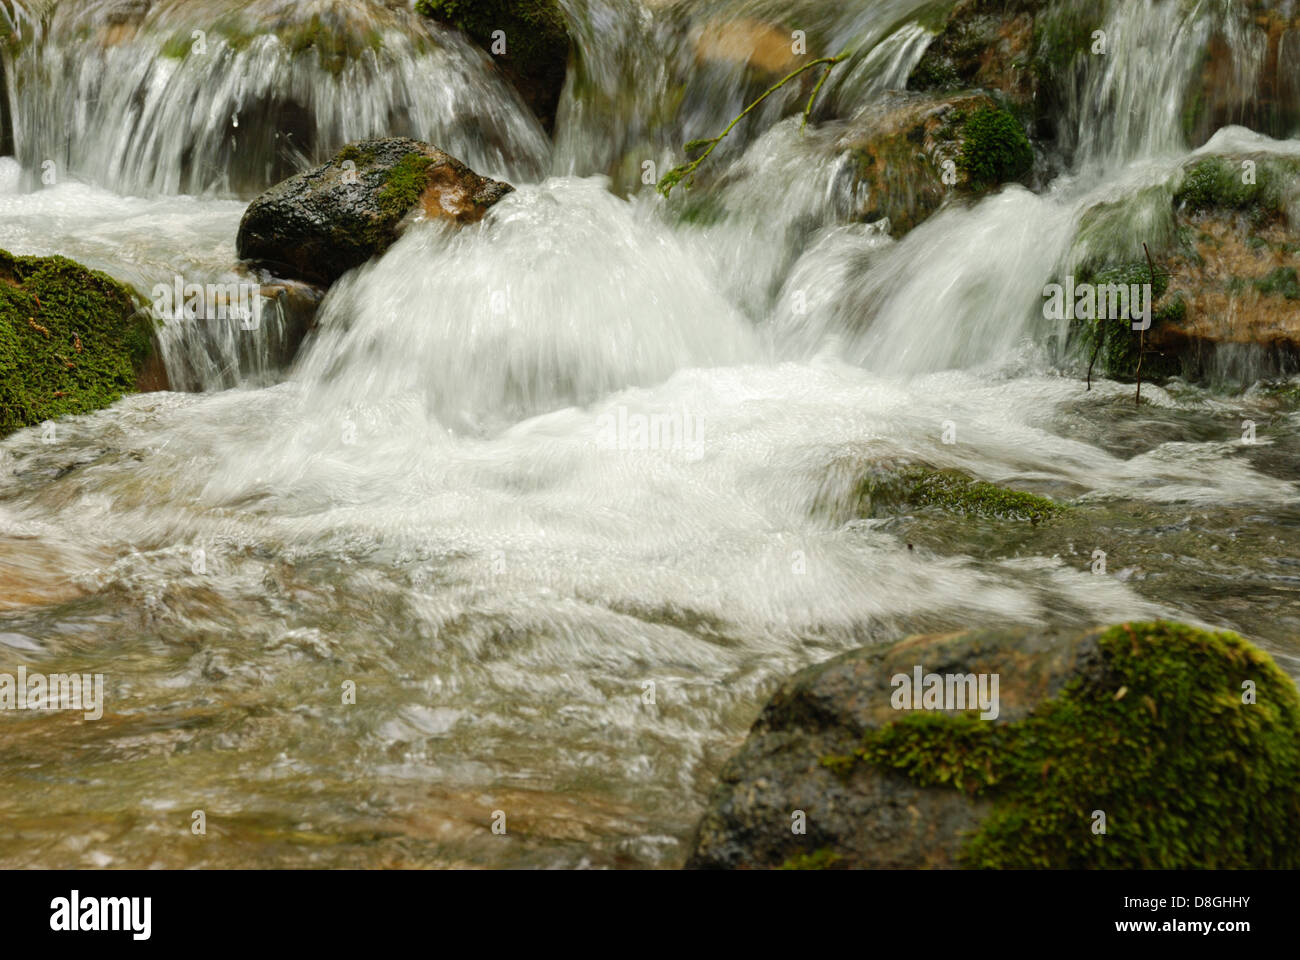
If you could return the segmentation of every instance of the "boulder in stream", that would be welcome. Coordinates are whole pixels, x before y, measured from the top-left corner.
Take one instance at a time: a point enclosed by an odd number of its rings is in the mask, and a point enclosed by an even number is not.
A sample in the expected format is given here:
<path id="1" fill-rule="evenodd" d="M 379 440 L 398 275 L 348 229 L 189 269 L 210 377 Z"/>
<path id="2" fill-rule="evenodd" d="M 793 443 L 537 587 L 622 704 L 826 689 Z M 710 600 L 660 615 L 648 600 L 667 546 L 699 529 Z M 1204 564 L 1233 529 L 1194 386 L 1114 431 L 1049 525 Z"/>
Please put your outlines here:
<path id="1" fill-rule="evenodd" d="M 326 164 L 278 183 L 251 201 L 240 224 L 236 241 L 238 257 L 269 269 L 275 276 L 328 285 L 348 270 L 390 247 L 408 223 L 417 219 L 443 218 L 459 223 L 475 222 L 513 186 L 478 175 L 459 160 L 429 144 L 405 138 L 387 138 L 350 143 Z"/>
<path id="2" fill-rule="evenodd" d="M 66 415 L 87 413 L 109 405 L 134 390 L 166 388 L 165 378 L 155 352 L 152 323 L 137 293 L 107 275 L 60 256 L 38 257 L 16 256 L 0 249 L 0 437 L 12 431 Z"/>
<path id="3" fill-rule="evenodd" d="M 1165 869 L 1294 867 L 1300 864 L 1300 694 L 1269 656 L 1237 635 L 1157 621 L 1075 633 L 1023 628 L 973 630 L 911 637 L 896 643 L 856 649 L 798 673 L 777 689 L 737 754 L 725 766 L 697 831 L 688 868 L 1128 867 Z"/>

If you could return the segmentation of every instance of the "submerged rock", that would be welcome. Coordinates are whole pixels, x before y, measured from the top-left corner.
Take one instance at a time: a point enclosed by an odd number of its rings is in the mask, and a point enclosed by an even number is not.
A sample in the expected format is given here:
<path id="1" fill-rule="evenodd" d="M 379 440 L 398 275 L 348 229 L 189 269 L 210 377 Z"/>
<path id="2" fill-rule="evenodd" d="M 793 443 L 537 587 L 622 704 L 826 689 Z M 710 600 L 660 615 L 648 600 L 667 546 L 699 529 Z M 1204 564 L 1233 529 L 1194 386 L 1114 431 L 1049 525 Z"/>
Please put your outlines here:
<path id="1" fill-rule="evenodd" d="M 739 752 L 727 763 L 698 828 L 688 868 L 1110 867 L 1165 868 L 1295 867 L 1300 861 L 1300 700 L 1295 685 L 1263 652 L 1236 635 L 1156 621 L 1075 634 L 1020 628 L 915 636 L 891 645 L 860 648 L 803 671 L 784 683 L 764 708 Z"/>
<path id="2" fill-rule="evenodd" d="M 692 31 L 696 61 L 702 64 L 715 62 L 727 64 L 741 64 L 764 74 L 780 76 L 794 69 L 807 56 L 795 54 L 790 30 L 763 21 L 750 18 L 741 18 L 734 20 L 712 19 Z"/>
<path id="3" fill-rule="evenodd" d="M 236 241 L 238 257 L 266 267 L 276 276 L 327 285 L 349 270 L 388 248 L 411 220 L 442 218 L 461 223 L 474 222 L 514 187 L 476 174 L 463 163 L 431 145 L 402 137 L 351 143 L 328 163 L 279 183 L 253 200 L 241 221 Z"/>
<path id="4" fill-rule="evenodd" d="M 824 473 L 810 512 L 838 525 L 854 518 L 879 518 L 914 513 L 926 513 L 945 518 L 961 518 L 1013 522 L 1027 521 L 1035 525 L 1059 516 L 1069 509 L 1049 498 L 974 479 L 959 470 L 938 469 L 922 463 L 906 462 L 865 463 L 852 455 L 834 460 Z"/>
<path id="5" fill-rule="evenodd" d="M 0 437 L 15 430 L 66 415 L 86 413 L 110 405 L 125 394 L 138 389 L 166 388 L 165 376 L 155 358 L 152 322 L 133 291 L 102 272 L 94 271 L 64 257 L 22 257 L 0 250 Z"/>

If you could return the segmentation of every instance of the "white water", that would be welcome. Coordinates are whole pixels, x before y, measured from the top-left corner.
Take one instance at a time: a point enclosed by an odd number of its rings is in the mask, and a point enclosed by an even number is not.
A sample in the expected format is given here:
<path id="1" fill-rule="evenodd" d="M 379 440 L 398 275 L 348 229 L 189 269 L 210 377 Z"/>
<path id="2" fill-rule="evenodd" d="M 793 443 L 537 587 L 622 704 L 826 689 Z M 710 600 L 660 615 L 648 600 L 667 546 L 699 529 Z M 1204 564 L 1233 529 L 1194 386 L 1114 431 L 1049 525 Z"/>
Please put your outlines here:
<path id="1" fill-rule="evenodd" d="M 759 122 L 732 155 L 708 226 L 678 223 L 647 187 L 631 199 L 601 176 L 642 155 L 625 130 L 595 134 L 601 95 L 569 92 L 557 135 L 558 178 L 527 177 L 478 224 L 453 233 L 425 224 L 333 288 L 294 370 L 282 381 L 209 338 L 175 340 L 177 355 L 235 359 L 240 389 L 136 395 L 100 413 L 59 423 L 56 444 L 27 429 L 0 442 L 0 575 L 42 601 L 11 610 L 2 629 L 36 661 L 104 665 L 123 740 L 89 746 L 86 792 L 49 791 L 46 811 L 128 810 L 159 831 L 198 797 L 231 824 L 227 845 L 183 853 L 138 831 L 48 855 L 51 862 L 137 864 L 339 863 L 280 842 L 293 831 L 337 833 L 352 862 L 372 862 L 365 829 L 402 836 L 407 862 L 674 864 L 719 762 L 740 738 L 775 679 L 840 650 L 917 630 L 1010 623 L 1080 626 L 1153 615 L 1222 622 L 1174 590 L 1155 600 L 1138 588 L 1175 536 L 1233 517 L 1222 542 L 1248 536 L 1261 565 L 1286 556 L 1248 517 L 1292 515 L 1298 490 L 1248 458 L 1234 441 L 1256 401 L 1146 385 L 1142 411 L 1131 415 L 1131 387 L 1099 381 L 1090 392 L 1052 366 L 1038 307 L 1043 279 L 1069 257 L 1080 213 L 1099 200 L 1169 176 L 1187 151 L 1132 127 L 1112 126 L 1085 166 L 1038 195 L 1014 186 L 973 206 L 948 208 L 897 242 L 850 218 L 856 201 L 822 131 Z M 172 147 L 114 166 L 84 152 L 91 179 L 27 193 L 13 164 L 1 169 L 0 248 L 69 255 L 144 286 L 174 272 L 216 275 L 231 268 L 240 203 L 216 197 L 129 197 L 182 184 Z M 812 506 L 846 499 L 863 470 L 916 461 L 1129 513 L 1012 549 L 994 550 L 985 529 L 941 549 L 898 520 L 839 521 Z M 905 78 L 919 28 L 905 26 L 877 55 L 875 78 Z M 530 824 L 513 845 L 493 846 L 479 824 L 498 803 Z M 463 129 L 426 122 L 415 131 L 472 163 L 485 161 Z M 654 416 L 692 427 L 645 442 L 607 427 Z M 836 35 L 883 34 L 889 18 L 847 10 Z M 521 157 L 537 157 L 522 107 L 502 121 Z M 420 85 L 482 90 L 473 71 L 453 81 L 430 59 Z M 172 727 L 157 716 L 201 716 L 216 702 L 224 720 Z M 660 15 L 623 8 L 624 22 L 656 34 Z M 742 95 L 738 79 L 726 96 L 698 94 L 720 116 Z M 1296 648 L 1280 633 L 1263 638 L 1294 671 Z M 1294 415 L 1264 430 L 1265 446 L 1294 431 Z M 351 712 L 336 707 L 344 679 L 361 691 Z M 1090 572 L 1096 548 L 1111 554 L 1110 576 Z M 671 122 L 666 144 L 701 130 Z M 107 119 L 76 143 L 105 143 Z M 617 47 L 590 61 L 609 68 Z"/>

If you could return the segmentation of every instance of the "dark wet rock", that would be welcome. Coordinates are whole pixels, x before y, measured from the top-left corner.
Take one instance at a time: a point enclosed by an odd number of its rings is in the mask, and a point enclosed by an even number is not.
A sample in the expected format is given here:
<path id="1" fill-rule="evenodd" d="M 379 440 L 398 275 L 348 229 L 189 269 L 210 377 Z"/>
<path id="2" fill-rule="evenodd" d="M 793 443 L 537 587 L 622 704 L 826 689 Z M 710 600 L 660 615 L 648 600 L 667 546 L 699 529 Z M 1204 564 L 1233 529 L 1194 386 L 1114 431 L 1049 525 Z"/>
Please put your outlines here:
<path id="1" fill-rule="evenodd" d="M 933 673 L 1000 672 L 1007 682 L 1000 686 L 999 724 L 1023 717 L 1040 701 L 1058 693 L 1074 672 L 1100 668 L 1095 641 L 1067 641 L 1021 629 L 913 637 L 893 645 L 858 649 L 798 673 L 780 687 L 763 710 L 738 754 L 726 764 L 698 829 L 688 868 L 776 868 L 792 857 L 830 847 L 840 858 L 838 866 L 868 868 L 955 867 L 962 834 L 977 828 L 990 807 L 950 789 L 922 787 L 902 776 L 858 764 L 847 778 L 824 765 L 821 758 L 851 755 L 868 731 L 896 722 L 900 713 L 891 707 L 891 676 L 911 673 L 916 663 Z M 807 815 L 807 835 L 792 834 L 792 814 L 799 809 Z"/>
<path id="2" fill-rule="evenodd" d="M 514 188 L 508 184 L 479 176 L 458 160 L 430 145 L 402 137 L 351 143 L 327 164 L 274 185 L 251 202 L 240 224 L 236 243 L 239 257 L 269 269 L 276 276 L 326 285 L 391 245 L 409 222 L 419 219 L 445 219 L 463 224 L 478 221 L 490 206 Z"/>
<path id="3" fill-rule="evenodd" d="M 1235 635 L 1161 622 L 1074 633 L 1027 628 L 990 629 L 910 637 L 897 643 L 854 650 L 802 671 L 782 684 L 763 710 L 738 753 L 725 766 L 696 832 L 688 868 L 896 868 L 982 866 L 1209 866 L 1279 865 L 1300 862 L 1300 802 L 1295 795 L 1300 783 L 1300 700 L 1294 684 L 1264 653 Z M 957 709 L 895 709 L 894 675 L 913 676 L 918 665 L 924 674 L 998 676 L 997 715 L 987 720 Z M 1109 817 L 1105 834 L 1095 830 L 1098 809 Z M 791 829 L 801 811 L 807 833 Z M 1244 680 L 1254 685 L 1250 700 L 1243 695 Z M 1249 797 L 1240 796 L 1241 783 L 1252 783 Z"/>

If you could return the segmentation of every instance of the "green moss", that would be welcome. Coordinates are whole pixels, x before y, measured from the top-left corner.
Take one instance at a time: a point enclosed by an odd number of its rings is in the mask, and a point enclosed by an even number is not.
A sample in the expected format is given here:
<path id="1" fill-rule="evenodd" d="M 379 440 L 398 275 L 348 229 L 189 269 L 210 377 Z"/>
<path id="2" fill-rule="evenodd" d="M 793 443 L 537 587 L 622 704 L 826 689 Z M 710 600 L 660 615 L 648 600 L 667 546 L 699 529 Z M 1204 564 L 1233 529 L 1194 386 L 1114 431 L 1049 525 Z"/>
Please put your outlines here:
<path id="1" fill-rule="evenodd" d="M 1147 338 L 1132 328 L 1132 319 L 1108 318 L 1099 320 L 1077 320 L 1071 326 L 1071 335 L 1077 344 L 1080 355 L 1087 361 L 1096 353 L 1098 363 L 1093 372 L 1122 382 L 1136 380 L 1140 356 L 1142 378 L 1147 381 L 1161 380 L 1178 375 L 1183 367 L 1178 357 L 1149 349 L 1143 352 Z M 1168 275 L 1157 268 L 1153 280 L 1150 266 L 1143 260 L 1114 264 L 1094 273 L 1084 274 L 1081 281 L 1098 285 L 1117 284 L 1126 286 L 1152 284 L 1151 302 L 1154 306 L 1168 290 Z M 1150 327 L 1146 331 L 1146 336 L 1163 324 L 1183 321 L 1186 314 L 1186 304 L 1181 296 L 1175 296 L 1168 302 L 1153 309 Z"/>
<path id="2" fill-rule="evenodd" d="M 249 47 L 263 33 L 249 31 L 245 24 L 235 17 L 226 17 L 214 23 L 204 31 L 209 49 L 215 44 L 222 43 L 232 51 L 241 51 Z M 197 28 L 185 28 L 174 33 L 166 40 L 159 52 L 160 56 L 173 59 L 183 59 L 193 52 L 195 41 L 193 34 Z"/>
<path id="3" fill-rule="evenodd" d="M 1111 269 L 1118 263 L 1129 267 L 1145 269 L 1144 242 L 1155 257 L 1175 251 L 1185 255 L 1194 249 L 1180 234 L 1171 199 L 1173 189 L 1163 183 L 1125 193 L 1121 198 L 1094 205 L 1083 214 L 1071 250 L 1072 273 L 1079 278 Z M 1147 282 L 1150 277 L 1144 276 L 1138 282 Z"/>
<path id="4" fill-rule="evenodd" d="M 393 221 L 401 218 L 419 199 L 428 185 L 429 169 L 434 163 L 433 158 L 417 153 L 411 153 L 404 157 L 390 168 L 384 185 L 376 198 L 384 220 Z"/>
<path id="5" fill-rule="evenodd" d="M 1253 225 L 1262 226 L 1275 221 L 1286 219 L 1288 202 L 1300 175 L 1300 162 L 1290 158 L 1276 158 L 1262 157 L 1255 159 L 1254 183 L 1244 182 L 1245 170 L 1241 161 L 1211 155 L 1200 160 L 1184 171 L 1183 179 L 1174 195 L 1174 202 L 1178 208 L 1192 215 L 1212 211 L 1235 211 L 1245 214 Z"/>
<path id="6" fill-rule="evenodd" d="M 1005 182 L 1021 179 L 1032 169 L 1034 153 L 1020 124 L 1010 112 L 999 108 L 987 107 L 976 111 L 965 122 L 962 133 L 963 144 L 956 162 L 959 169 L 967 175 L 969 188 L 984 189 Z"/>
<path id="7" fill-rule="evenodd" d="M 831 868 L 843 858 L 828 848 L 821 848 L 810 854 L 797 854 L 787 859 L 778 869 L 785 870 L 822 870 Z"/>
<path id="8" fill-rule="evenodd" d="M 1008 489 L 988 482 L 974 480 L 956 471 L 938 471 L 914 466 L 897 473 L 868 476 L 861 481 L 854 492 L 855 514 L 859 516 L 879 516 L 919 508 L 935 508 L 964 517 L 1001 520 L 1041 522 L 1059 514 L 1065 507 L 1045 497 Z"/>
<path id="9" fill-rule="evenodd" d="M 1003 724 L 980 721 L 975 714 L 911 714 L 868 735 L 857 756 L 927 786 L 947 786 L 992 800 L 992 813 L 963 844 L 961 860 L 971 867 L 1204 869 L 1300 867 L 1300 698 L 1292 681 L 1261 651 L 1235 634 L 1210 632 L 1171 622 L 1123 624 L 1101 633 L 1098 642 L 1106 666 L 1101 679 L 1074 679 L 1057 698 L 1041 703 L 1028 718 Z M 1106 834 L 1093 833 L 1094 810 L 1106 814 Z M 1255 702 L 1243 703 L 1243 683 L 1254 684 Z"/>
<path id="10" fill-rule="evenodd" d="M 172 59 L 183 59 L 191 52 L 194 42 L 191 33 L 182 31 L 174 34 L 166 40 L 160 51 L 161 56 Z"/>
<path id="11" fill-rule="evenodd" d="M 323 70 L 338 76 L 349 62 L 360 57 L 368 50 L 377 50 L 383 43 L 378 31 L 371 30 L 360 34 L 353 30 L 324 22 L 319 15 L 313 15 L 309 21 L 281 34 L 281 39 L 294 56 L 310 51 L 314 51 Z"/>
<path id="12" fill-rule="evenodd" d="M 92 271 L 64 257 L 17 257 L 0 250 L 0 435 L 47 420 L 103 408 L 134 389 L 136 373 L 152 351 L 152 326 L 129 289 L 101 272 Z"/>
<path id="13" fill-rule="evenodd" d="M 1268 295 L 1280 295 L 1290 300 L 1300 300 L 1300 280 L 1295 267 L 1278 267 L 1272 271 L 1265 277 L 1254 281 L 1254 285 L 1259 292 Z"/>
<path id="14" fill-rule="evenodd" d="M 844 776 L 851 772 L 856 763 L 856 758 L 852 755 L 826 755 L 819 758 L 819 765 L 839 775 Z"/>

